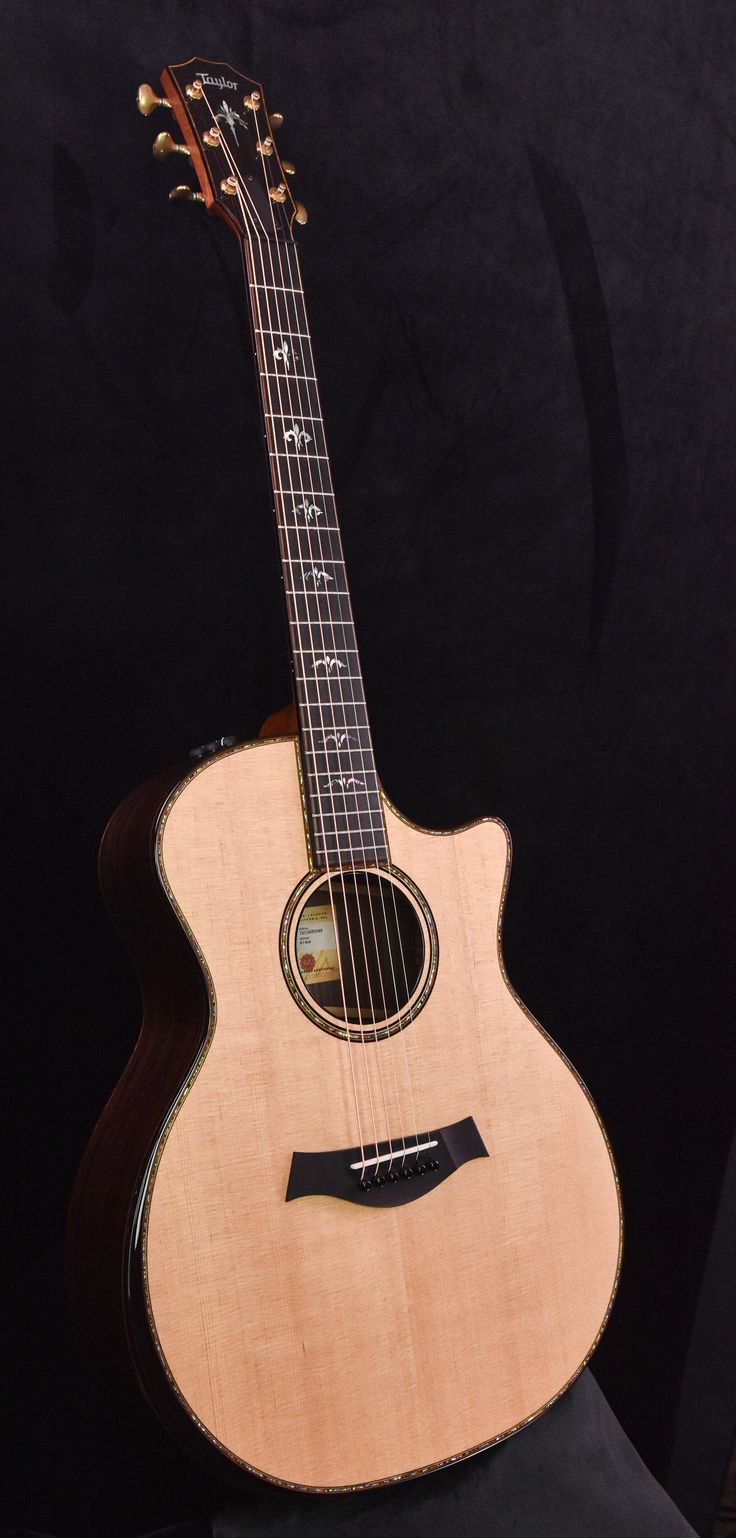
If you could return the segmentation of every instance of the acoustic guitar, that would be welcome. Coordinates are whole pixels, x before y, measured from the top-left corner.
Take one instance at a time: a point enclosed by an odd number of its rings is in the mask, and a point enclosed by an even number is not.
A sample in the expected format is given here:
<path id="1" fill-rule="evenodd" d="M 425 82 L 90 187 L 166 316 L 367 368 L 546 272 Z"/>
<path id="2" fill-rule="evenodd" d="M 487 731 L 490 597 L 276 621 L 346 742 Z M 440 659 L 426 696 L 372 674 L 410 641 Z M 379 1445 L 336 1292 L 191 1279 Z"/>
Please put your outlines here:
<path id="1" fill-rule="evenodd" d="M 184 158 L 200 186 L 175 186 L 171 199 L 201 201 L 233 231 L 242 255 L 288 619 L 296 712 L 294 725 L 253 742 L 212 744 L 194 762 L 154 779 L 127 798 L 108 824 L 101 851 L 102 889 L 135 960 L 144 998 L 144 1022 L 135 1052 L 95 1131 L 76 1182 L 69 1229 L 71 1287 L 78 1311 L 134 1364 L 139 1385 L 169 1430 L 216 1454 L 221 1467 L 311 1492 L 352 1490 L 414 1477 L 485 1449 L 539 1417 L 576 1378 L 596 1346 L 611 1309 L 620 1267 L 621 1210 L 612 1153 L 594 1103 L 573 1067 L 517 997 L 504 969 L 499 932 L 511 861 L 505 824 L 492 816 L 450 832 L 422 830 L 391 805 L 377 776 L 294 231 L 307 214 L 294 198 L 261 86 L 227 64 L 196 58 L 163 71 L 163 97 L 141 86 L 140 112 L 167 111 L 182 139 L 161 130 L 153 154 Z"/>

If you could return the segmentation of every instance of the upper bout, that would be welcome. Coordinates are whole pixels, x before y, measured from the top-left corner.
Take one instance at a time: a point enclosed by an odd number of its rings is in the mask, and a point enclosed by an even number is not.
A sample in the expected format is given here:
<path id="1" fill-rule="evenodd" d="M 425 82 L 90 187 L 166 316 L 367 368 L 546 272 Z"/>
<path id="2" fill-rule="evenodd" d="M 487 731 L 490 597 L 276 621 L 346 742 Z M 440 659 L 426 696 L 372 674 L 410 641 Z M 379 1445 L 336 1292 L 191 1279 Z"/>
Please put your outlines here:
<path id="1" fill-rule="evenodd" d="M 427 829 L 415 824 L 402 814 L 382 791 L 392 863 L 409 874 L 423 892 L 431 908 L 435 902 L 444 909 L 452 907 L 465 924 L 480 926 L 479 932 L 488 931 L 489 926 L 499 927 L 511 864 L 511 839 L 505 824 L 500 819 L 488 817 L 448 830 Z"/>

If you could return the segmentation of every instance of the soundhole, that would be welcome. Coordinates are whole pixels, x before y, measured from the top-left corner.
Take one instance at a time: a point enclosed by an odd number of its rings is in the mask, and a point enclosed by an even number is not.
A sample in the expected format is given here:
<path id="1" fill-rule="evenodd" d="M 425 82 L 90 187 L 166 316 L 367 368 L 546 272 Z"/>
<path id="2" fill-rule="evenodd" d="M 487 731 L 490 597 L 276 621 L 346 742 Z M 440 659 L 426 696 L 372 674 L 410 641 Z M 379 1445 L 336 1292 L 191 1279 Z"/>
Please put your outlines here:
<path id="1" fill-rule="evenodd" d="M 437 951 L 435 929 L 426 903 L 408 878 L 379 870 L 339 870 L 313 878 L 297 893 L 286 914 L 285 969 L 288 981 L 303 1008 L 317 1024 L 337 1035 L 362 1040 L 381 1039 L 408 1024 L 425 1002 L 436 971 Z"/>

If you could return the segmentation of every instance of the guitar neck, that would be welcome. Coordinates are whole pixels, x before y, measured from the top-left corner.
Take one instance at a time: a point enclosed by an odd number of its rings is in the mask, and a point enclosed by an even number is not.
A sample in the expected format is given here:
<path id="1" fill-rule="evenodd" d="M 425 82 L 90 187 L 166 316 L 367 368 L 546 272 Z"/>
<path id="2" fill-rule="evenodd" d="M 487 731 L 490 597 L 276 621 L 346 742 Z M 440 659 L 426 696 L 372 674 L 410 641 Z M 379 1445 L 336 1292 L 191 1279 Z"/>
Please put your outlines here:
<path id="1" fill-rule="evenodd" d="M 315 863 L 326 867 L 377 863 L 388 860 L 385 825 L 376 770 L 312 348 L 296 247 L 292 242 L 250 238 L 242 243 L 285 595 L 305 788 Z"/>

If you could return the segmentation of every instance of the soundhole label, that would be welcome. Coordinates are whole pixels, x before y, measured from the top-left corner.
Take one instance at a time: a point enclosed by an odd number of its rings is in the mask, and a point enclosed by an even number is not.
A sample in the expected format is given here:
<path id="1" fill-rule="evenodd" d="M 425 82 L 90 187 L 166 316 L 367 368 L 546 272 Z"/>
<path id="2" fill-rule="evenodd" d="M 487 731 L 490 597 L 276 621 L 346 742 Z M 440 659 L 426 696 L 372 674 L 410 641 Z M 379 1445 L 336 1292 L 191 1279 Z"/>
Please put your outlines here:
<path id="1" fill-rule="evenodd" d="M 421 1010 L 434 981 L 438 957 L 436 930 L 426 900 L 405 874 L 388 868 L 374 869 L 340 870 L 308 876 L 292 896 L 283 920 L 281 952 L 286 980 L 302 1008 L 320 1027 L 340 1037 L 362 1040 L 378 1040 L 403 1028 Z"/>
<path id="2" fill-rule="evenodd" d="M 302 983 L 311 990 L 329 984 L 339 983 L 340 975 L 333 911 L 330 903 L 312 901 L 302 909 L 297 926 L 296 943 L 297 962 Z"/>

